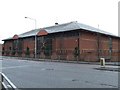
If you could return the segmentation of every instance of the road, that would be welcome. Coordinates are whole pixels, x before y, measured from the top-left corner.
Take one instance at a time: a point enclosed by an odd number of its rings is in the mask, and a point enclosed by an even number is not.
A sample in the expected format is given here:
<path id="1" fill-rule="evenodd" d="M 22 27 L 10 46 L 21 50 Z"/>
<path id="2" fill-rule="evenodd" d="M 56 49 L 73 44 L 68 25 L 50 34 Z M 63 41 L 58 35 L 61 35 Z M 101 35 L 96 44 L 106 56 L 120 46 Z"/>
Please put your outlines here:
<path id="1" fill-rule="evenodd" d="M 110 71 L 106 71 L 93 69 L 100 67 L 99 65 L 81 64 L 66 63 L 54 62 L 50 62 L 32 61 L 26 60 L 8 59 L 2 59 L 4 60 L 0 60 L 1 63 L 2 61 L 2 67 L 1 69 L 4 74 L 19 88 L 117 88 L 118 86 L 118 72 Z"/>

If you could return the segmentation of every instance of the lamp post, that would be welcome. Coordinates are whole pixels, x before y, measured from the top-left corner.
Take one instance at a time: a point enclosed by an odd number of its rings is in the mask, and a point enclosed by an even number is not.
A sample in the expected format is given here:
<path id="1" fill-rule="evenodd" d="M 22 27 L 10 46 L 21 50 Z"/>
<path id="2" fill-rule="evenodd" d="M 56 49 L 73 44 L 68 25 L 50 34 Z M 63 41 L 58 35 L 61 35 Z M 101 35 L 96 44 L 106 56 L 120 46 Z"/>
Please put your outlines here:
<path id="1" fill-rule="evenodd" d="M 36 57 L 36 52 L 37 54 L 36 49 L 37 42 L 36 39 L 37 41 L 37 36 L 35 32 L 35 59 Z M 34 21 L 35 23 L 35 31 L 36 29 L 36 22 L 37 24 L 36 19 L 35 19 L 28 17 L 24 17 Z"/>
<path id="2" fill-rule="evenodd" d="M 79 43 L 81 42 L 79 42 L 80 38 L 79 40 L 80 36 L 80 32 L 78 32 L 78 39 L 77 37 L 78 46 L 77 44 L 78 50 L 78 62 L 80 58 L 80 47 Z"/>

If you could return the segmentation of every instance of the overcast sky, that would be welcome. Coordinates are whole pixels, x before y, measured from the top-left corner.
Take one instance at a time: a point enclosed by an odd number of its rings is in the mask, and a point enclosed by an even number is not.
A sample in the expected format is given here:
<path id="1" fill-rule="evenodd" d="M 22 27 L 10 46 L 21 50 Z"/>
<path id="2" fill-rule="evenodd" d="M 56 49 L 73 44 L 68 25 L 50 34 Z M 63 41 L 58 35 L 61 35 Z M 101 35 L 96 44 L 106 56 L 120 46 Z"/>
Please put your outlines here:
<path id="1" fill-rule="evenodd" d="M 98 23 L 100 29 L 114 34 L 117 35 L 118 35 L 118 1 L 120 1 L 120 0 L 1 0 L 0 2 L 0 43 L 4 43 L 1 40 L 6 38 L 11 37 L 15 34 L 19 34 L 18 35 L 29 30 L 34 29 L 34 21 L 29 19 L 25 19 L 24 17 L 29 17 L 33 18 L 37 20 L 37 28 L 40 28 L 48 26 L 54 25 L 55 22 L 58 22 L 59 24 L 73 21 L 77 21 L 81 23 L 85 24 L 98 28 Z"/>

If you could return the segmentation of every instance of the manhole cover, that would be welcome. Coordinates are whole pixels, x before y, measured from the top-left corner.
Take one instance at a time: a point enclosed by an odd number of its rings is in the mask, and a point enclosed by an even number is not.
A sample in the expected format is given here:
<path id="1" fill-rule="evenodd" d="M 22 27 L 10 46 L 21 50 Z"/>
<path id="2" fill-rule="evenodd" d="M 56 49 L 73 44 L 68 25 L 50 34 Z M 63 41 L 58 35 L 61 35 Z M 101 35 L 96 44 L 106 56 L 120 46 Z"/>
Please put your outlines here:
<path id="1" fill-rule="evenodd" d="M 85 81 L 85 83 L 91 83 L 89 81 Z"/>
<path id="2" fill-rule="evenodd" d="M 40 70 L 55 70 L 52 68 L 43 68 Z"/>
<path id="3" fill-rule="evenodd" d="M 77 79 L 72 79 L 73 83 L 75 81 L 80 81 Z"/>
<path id="4" fill-rule="evenodd" d="M 52 68 L 48 68 L 45 70 L 55 70 Z"/>

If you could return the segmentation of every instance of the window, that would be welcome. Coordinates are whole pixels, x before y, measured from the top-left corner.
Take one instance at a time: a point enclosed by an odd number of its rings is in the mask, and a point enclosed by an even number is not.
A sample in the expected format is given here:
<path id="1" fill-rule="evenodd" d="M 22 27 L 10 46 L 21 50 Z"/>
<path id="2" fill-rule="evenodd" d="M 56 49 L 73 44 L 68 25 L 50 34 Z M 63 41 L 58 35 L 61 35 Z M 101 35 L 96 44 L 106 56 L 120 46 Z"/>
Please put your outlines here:
<path id="1" fill-rule="evenodd" d="M 37 54 L 40 54 L 42 50 L 43 52 L 44 50 L 44 54 L 47 56 L 51 55 L 52 51 L 52 37 L 50 36 L 43 36 L 41 37 L 37 37 Z"/>
<path id="2" fill-rule="evenodd" d="M 10 52 L 11 51 L 11 47 L 9 47 Z"/>
<path id="3" fill-rule="evenodd" d="M 4 47 L 2 49 L 4 52 Z"/>
<path id="4" fill-rule="evenodd" d="M 109 51 L 112 52 L 112 38 L 109 38 Z"/>
<path id="5" fill-rule="evenodd" d="M 44 54 L 48 56 L 52 54 L 52 38 L 50 37 L 45 37 L 44 40 L 44 47 L 45 51 L 44 49 Z"/>

